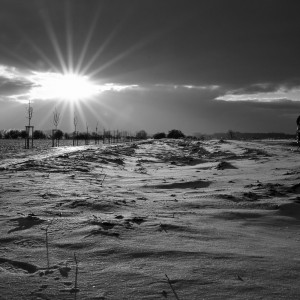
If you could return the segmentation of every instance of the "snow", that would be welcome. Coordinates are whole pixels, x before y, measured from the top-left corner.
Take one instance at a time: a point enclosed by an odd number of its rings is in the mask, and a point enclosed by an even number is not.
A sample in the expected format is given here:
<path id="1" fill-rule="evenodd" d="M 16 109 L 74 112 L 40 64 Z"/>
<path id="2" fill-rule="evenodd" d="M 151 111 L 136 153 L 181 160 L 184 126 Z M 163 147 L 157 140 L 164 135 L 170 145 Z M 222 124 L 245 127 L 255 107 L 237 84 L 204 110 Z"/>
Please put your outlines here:
<path id="1" fill-rule="evenodd" d="M 0 229 L 0 299 L 176 299 L 174 291 L 179 299 L 298 299 L 300 292 L 299 281 L 300 259 L 299 249 L 300 239 L 300 196 L 298 152 L 288 141 L 218 141 L 149 140 L 130 144 L 64 147 L 19 155 L 15 153 L 9 158 L 4 158 L 0 163 Z M 76 270 L 74 252 L 78 261 L 78 290 L 74 290 Z M 46 230 L 47 230 L 49 269 L 47 263 Z"/>

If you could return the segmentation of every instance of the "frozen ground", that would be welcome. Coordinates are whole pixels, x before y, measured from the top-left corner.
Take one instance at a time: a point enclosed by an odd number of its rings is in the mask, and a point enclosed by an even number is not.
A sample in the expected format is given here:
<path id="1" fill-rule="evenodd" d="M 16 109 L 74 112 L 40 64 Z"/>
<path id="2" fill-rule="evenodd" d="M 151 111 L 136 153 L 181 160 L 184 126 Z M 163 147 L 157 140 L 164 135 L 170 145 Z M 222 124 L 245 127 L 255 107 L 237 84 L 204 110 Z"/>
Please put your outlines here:
<path id="1" fill-rule="evenodd" d="M 224 141 L 192 142 L 165 140 L 161 141 L 148 141 L 125 145 L 65 147 L 37 152 L 2 156 L 0 163 L 0 299 L 192 299 L 299 299 L 300 239 L 300 155 L 290 141 Z M 74 287 L 76 273 L 74 253 L 78 262 L 77 291 Z M 48 261 L 47 256 L 46 236 L 48 240 Z"/>

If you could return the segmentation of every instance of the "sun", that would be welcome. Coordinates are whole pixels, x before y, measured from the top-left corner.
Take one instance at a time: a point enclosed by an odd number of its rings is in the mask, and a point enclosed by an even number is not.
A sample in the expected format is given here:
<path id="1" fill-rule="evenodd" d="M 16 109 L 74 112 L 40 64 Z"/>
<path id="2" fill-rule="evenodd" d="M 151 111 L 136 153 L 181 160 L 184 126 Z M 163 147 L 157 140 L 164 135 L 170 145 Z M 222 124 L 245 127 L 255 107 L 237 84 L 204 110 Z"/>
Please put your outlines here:
<path id="1" fill-rule="evenodd" d="M 87 76 L 78 74 L 70 73 L 63 74 L 59 73 L 47 72 L 49 73 L 35 73 L 35 87 L 32 91 L 32 97 L 42 99 L 58 99 L 65 100 L 70 102 L 80 100 L 87 99 L 91 97 L 99 92 L 99 86 L 92 82 Z"/>
<path id="2" fill-rule="evenodd" d="M 87 76 L 82 76 L 74 74 L 64 74 L 56 84 L 56 87 L 58 95 L 59 96 L 64 99 L 72 101 L 73 100 L 88 98 L 90 97 L 97 92 L 97 86 L 92 83 L 88 80 Z"/>

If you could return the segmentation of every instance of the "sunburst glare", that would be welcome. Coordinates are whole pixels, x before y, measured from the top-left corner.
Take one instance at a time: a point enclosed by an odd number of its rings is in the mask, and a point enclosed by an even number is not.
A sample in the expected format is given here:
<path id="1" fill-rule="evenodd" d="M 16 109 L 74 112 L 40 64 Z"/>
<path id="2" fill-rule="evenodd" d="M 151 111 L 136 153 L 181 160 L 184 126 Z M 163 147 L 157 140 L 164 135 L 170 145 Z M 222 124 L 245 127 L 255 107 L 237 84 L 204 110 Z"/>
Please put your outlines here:
<path id="1" fill-rule="evenodd" d="M 70 101 L 74 101 L 82 99 L 86 99 L 91 97 L 95 95 L 99 92 L 99 86 L 95 84 L 89 80 L 88 76 L 84 76 L 76 74 L 66 73 L 68 74 L 50 73 L 40 73 L 36 72 L 34 76 L 34 81 L 36 82 L 36 86 L 31 90 L 31 98 L 44 100 L 49 99 L 57 99 Z"/>

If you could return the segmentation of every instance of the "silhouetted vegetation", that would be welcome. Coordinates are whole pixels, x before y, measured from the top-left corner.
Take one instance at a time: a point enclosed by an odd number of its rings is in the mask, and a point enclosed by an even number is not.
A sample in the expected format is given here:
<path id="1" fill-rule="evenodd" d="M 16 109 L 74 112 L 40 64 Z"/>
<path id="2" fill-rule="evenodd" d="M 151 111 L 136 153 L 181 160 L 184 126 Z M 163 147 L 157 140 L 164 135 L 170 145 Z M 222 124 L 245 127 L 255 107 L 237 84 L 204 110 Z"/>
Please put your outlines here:
<path id="1" fill-rule="evenodd" d="M 229 139 L 234 139 L 235 134 L 234 133 L 232 130 L 228 130 L 227 134 Z"/>
<path id="2" fill-rule="evenodd" d="M 167 136 L 167 138 L 171 138 L 175 139 L 184 138 L 185 136 L 180 130 L 174 129 L 170 131 L 169 132 Z"/>
<path id="3" fill-rule="evenodd" d="M 207 140 L 210 139 L 228 139 L 245 140 L 258 139 L 256 140 L 265 139 L 295 139 L 296 134 L 292 134 L 273 132 L 265 133 L 267 132 L 250 133 L 252 132 L 242 132 L 230 130 L 226 131 L 228 132 L 222 132 L 210 134 L 196 133 L 194 133 L 194 137 L 195 136 L 199 139 Z"/>
<path id="4" fill-rule="evenodd" d="M 187 136 L 185 136 L 185 139 L 190 140 L 197 140 L 199 139 L 195 136 L 191 135 Z M 201 138 L 200 139 L 201 141 Z"/>
<path id="5" fill-rule="evenodd" d="M 39 130 L 35 130 L 33 134 L 33 138 L 36 139 L 45 139 L 46 137 L 46 135 L 43 131 Z"/>
<path id="6" fill-rule="evenodd" d="M 162 132 L 160 132 L 153 135 L 154 140 L 155 139 L 161 139 L 166 138 L 166 133 Z"/>
<path id="7" fill-rule="evenodd" d="M 240 140 L 259 139 L 288 139 L 295 138 L 295 134 L 277 133 L 250 133 L 246 133 L 235 131 L 230 130 L 226 133 L 215 133 L 209 136 L 211 138 L 221 139 L 222 138 L 227 138 Z"/>
<path id="8" fill-rule="evenodd" d="M 116 130 L 112 131 L 106 131 L 106 130 L 94 132 L 89 132 L 87 127 L 87 131 L 81 132 L 71 132 L 73 133 L 64 132 L 58 129 L 54 133 L 54 137 L 50 131 L 34 130 L 33 135 L 33 139 L 51 139 L 53 138 L 59 140 L 63 139 L 88 140 L 103 141 L 104 137 L 106 142 L 110 143 L 121 142 L 128 142 L 140 139 L 147 139 L 149 134 L 144 130 L 140 130 L 134 135 L 126 131 L 120 131 Z M 246 133 L 230 130 L 226 132 L 209 134 L 196 133 L 192 136 L 187 136 L 177 129 L 172 129 L 167 134 L 164 132 L 158 132 L 153 135 L 153 139 L 160 139 L 167 138 L 180 139 L 180 138 L 205 140 L 212 139 L 234 139 L 238 140 L 265 139 L 295 139 L 295 134 L 277 133 Z M 14 129 L 0 130 L 0 139 L 27 139 L 27 134 L 26 130 Z M 56 122 L 58 117 L 56 115 Z"/>
<path id="9" fill-rule="evenodd" d="M 20 133 L 20 138 L 25 139 L 23 138 L 27 138 L 27 134 L 28 135 L 26 131 L 27 130 L 21 130 Z"/>
<path id="10" fill-rule="evenodd" d="M 139 139 L 147 139 L 148 136 L 145 130 L 141 130 L 136 133 L 136 138 Z"/>
<path id="11" fill-rule="evenodd" d="M 69 133 L 64 133 L 64 139 L 69 140 L 71 137 Z"/>
<path id="12" fill-rule="evenodd" d="M 11 139 L 26 138 L 26 134 L 27 135 L 25 130 L 11 129 L 9 130 L 7 130 L 2 133 L 4 134 L 1 134 L 1 137 L 5 139 Z"/>
<path id="13" fill-rule="evenodd" d="M 53 138 L 57 140 L 63 139 L 61 138 L 65 135 L 64 134 L 61 130 L 57 129 L 54 133 Z"/>

